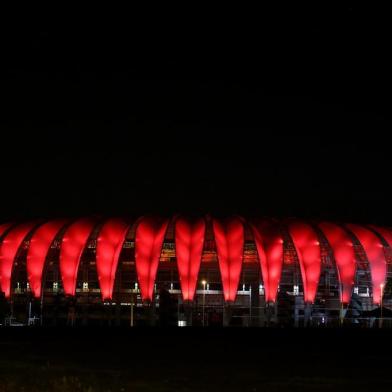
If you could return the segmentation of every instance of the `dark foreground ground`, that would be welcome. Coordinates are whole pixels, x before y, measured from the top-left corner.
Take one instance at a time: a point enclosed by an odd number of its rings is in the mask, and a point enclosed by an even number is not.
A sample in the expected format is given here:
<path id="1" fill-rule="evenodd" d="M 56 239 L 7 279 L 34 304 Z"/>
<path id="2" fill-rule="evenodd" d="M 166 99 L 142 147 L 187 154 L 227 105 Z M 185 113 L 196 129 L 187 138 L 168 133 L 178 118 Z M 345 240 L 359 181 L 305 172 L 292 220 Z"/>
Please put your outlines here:
<path id="1" fill-rule="evenodd" d="M 318 329 L 145 329 L 35 329 L 15 327 L 11 329 L 0 328 L 0 391 L 165 391 L 349 391 L 389 390 L 392 383 L 392 330 Z"/>

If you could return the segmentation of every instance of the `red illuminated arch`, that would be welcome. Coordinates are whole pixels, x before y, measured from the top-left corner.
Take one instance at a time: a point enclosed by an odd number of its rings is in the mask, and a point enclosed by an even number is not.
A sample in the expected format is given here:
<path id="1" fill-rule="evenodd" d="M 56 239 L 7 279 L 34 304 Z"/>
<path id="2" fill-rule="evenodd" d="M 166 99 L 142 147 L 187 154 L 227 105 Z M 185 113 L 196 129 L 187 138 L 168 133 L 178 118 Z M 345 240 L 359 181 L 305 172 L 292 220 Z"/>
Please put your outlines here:
<path id="1" fill-rule="evenodd" d="M 77 277 L 81 256 L 87 244 L 87 242 L 96 224 L 96 220 L 92 218 L 84 218 L 76 221 L 67 228 L 63 236 L 60 249 L 60 269 L 65 295 L 75 295 Z"/>
<path id="2" fill-rule="evenodd" d="M 112 299 L 114 281 L 120 254 L 130 226 L 122 219 L 116 217 L 105 222 L 100 231 L 98 236 L 96 250 L 96 263 L 99 283 L 100 285 L 102 300 L 108 300 Z"/>
<path id="3" fill-rule="evenodd" d="M 225 300 L 229 302 L 234 302 L 236 298 L 242 266 L 244 242 L 244 227 L 241 219 L 237 217 L 233 217 L 223 220 L 213 219 L 213 229 L 217 248 L 217 252 Z"/>
<path id="4" fill-rule="evenodd" d="M 138 225 L 137 224 L 135 239 L 135 255 L 136 269 L 142 298 L 145 300 L 151 301 L 153 297 L 154 284 L 165 234 L 169 221 L 166 219 L 155 217 L 142 217 Z"/>
<path id="5" fill-rule="evenodd" d="M 25 239 L 33 230 L 36 226 L 38 222 L 29 222 L 20 224 L 13 228 L 4 236 L 3 240 L 0 245 L 0 283 L 1 289 L 5 294 L 6 298 L 9 298 L 11 293 L 11 278 L 13 267 L 14 262 L 20 248 L 22 244 Z"/>
<path id="6" fill-rule="evenodd" d="M 346 224 L 347 228 L 354 234 L 361 244 L 367 256 L 370 266 L 370 270 L 372 279 L 373 301 L 376 304 L 380 304 L 381 300 L 381 294 L 383 285 L 385 285 L 387 268 L 383 245 L 377 235 L 370 230 L 362 226 L 355 224 Z"/>
<path id="7" fill-rule="evenodd" d="M 41 297 L 42 281 L 42 276 L 47 255 L 54 240 L 57 235 L 67 222 L 66 220 L 53 220 L 42 225 L 36 230 L 31 238 L 27 255 L 27 273 L 28 279 L 32 293 L 37 298 Z"/>
<path id="8" fill-rule="evenodd" d="M 388 245 L 388 246 L 392 248 L 392 231 L 389 229 L 383 227 L 372 225 L 369 226 L 375 231 L 385 240 Z"/>
<path id="9" fill-rule="evenodd" d="M 327 222 L 323 222 L 318 225 L 325 236 L 332 250 L 336 265 L 340 284 L 340 298 L 342 303 L 347 304 L 350 302 L 355 277 L 356 265 L 355 253 L 352 241 L 347 232 L 339 226 L 335 224 Z"/>
<path id="10" fill-rule="evenodd" d="M 321 271 L 321 263 L 320 246 L 318 238 L 316 234 L 313 230 L 310 225 L 300 222 L 294 222 L 289 225 L 289 232 L 294 244 L 299 260 L 304 290 L 304 301 L 307 303 L 313 303 L 316 295 Z"/>
<path id="11" fill-rule="evenodd" d="M 190 220 L 180 216 L 175 223 L 175 240 L 177 264 L 178 268 L 183 299 L 186 300 L 193 300 L 196 288 L 198 274 L 200 267 L 204 241 L 205 229 L 205 221 L 202 217 L 196 220 Z"/>
<path id="12" fill-rule="evenodd" d="M 281 234 L 277 228 L 269 222 L 265 221 L 258 221 L 251 224 L 252 229 L 257 249 L 262 273 L 265 292 L 265 300 L 268 302 L 275 302 L 283 265 L 283 239 Z"/>

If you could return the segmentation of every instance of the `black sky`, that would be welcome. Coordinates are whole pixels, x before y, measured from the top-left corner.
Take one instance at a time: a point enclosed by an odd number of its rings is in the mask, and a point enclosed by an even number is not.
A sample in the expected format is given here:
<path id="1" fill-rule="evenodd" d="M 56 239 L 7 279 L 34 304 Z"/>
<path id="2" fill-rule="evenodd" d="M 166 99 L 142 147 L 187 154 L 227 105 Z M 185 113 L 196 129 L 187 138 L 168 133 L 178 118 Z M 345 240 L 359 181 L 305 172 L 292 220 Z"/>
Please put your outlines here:
<path id="1" fill-rule="evenodd" d="M 279 14 L 278 22 L 265 26 L 266 14 L 259 20 L 229 20 L 207 33 L 202 25 L 185 31 L 172 28 L 132 31 L 106 29 L 8 30 L 2 34 L 1 97 L 1 192 L 0 215 L 3 220 L 29 217 L 91 214 L 125 214 L 189 212 L 234 213 L 391 223 L 391 145 L 387 134 L 391 131 L 388 26 L 381 9 L 342 8 L 325 9 L 291 9 Z"/>

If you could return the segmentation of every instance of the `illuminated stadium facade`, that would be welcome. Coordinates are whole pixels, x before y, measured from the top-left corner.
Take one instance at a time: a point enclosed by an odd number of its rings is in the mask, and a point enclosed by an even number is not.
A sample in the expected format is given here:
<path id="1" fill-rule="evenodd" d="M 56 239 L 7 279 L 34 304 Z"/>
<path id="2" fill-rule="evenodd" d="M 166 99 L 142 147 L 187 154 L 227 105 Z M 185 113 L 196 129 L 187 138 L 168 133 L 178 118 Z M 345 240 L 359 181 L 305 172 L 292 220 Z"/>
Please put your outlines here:
<path id="1" fill-rule="evenodd" d="M 135 220 L 120 218 L 99 219 L 90 217 L 72 220 L 33 221 L 0 225 L 0 285 L 2 293 L 2 324 L 77 325 L 118 325 L 137 326 L 141 325 L 246 326 L 302 326 L 306 325 L 321 326 L 356 325 L 392 327 L 390 285 L 392 229 L 377 226 L 292 220 L 246 219 L 236 216 L 222 219 L 209 217 L 188 218 L 183 216 L 168 218 L 146 216 Z"/>

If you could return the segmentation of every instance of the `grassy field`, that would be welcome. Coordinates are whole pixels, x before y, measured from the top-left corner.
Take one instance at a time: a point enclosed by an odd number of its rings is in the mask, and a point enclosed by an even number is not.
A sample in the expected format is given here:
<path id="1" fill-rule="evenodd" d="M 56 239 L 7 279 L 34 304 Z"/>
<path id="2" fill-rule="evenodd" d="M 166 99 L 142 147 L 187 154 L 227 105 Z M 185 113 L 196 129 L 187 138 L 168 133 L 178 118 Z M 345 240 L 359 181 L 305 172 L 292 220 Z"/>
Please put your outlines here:
<path id="1" fill-rule="evenodd" d="M 90 391 L 245 391 L 367 391 L 371 388 L 385 388 L 392 385 L 392 330 L 324 329 L 171 329 L 148 328 L 144 329 L 92 329 L 0 328 L 0 391 Z"/>

